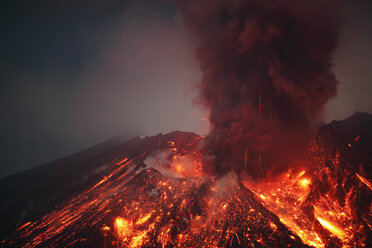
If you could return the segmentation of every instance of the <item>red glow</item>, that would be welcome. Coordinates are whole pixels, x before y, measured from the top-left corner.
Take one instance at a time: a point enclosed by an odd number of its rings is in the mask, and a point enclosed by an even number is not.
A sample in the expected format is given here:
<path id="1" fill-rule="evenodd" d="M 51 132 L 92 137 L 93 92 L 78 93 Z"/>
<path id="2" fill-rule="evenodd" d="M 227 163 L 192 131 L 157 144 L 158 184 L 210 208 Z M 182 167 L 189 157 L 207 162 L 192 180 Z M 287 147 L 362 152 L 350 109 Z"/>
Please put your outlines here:
<path id="1" fill-rule="evenodd" d="M 68 230 L 99 230 L 108 247 L 136 247 L 159 246 L 198 247 L 201 243 L 206 247 L 246 246 L 252 243 L 268 246 L 272 240 L 284 239 L 283 244 L 296 246 L 300 246 L 301 242 L 316 247 L 326 247 L 332 244 L 342 247 L 364 247 L 366 238 L 366 226 L 362 223 L 369 223 L 365 216 L 356 214 L 356 207 L 353 202 L 353 196 L 363 188 L 371 191 L 371 182 L 364 176 L 358 173 L 351 174 L 343 168 L 339 153 L 325 155 L 321 144 L 315 141 L 310 148 L 307 158 L 286 172 L 271 179 L 263 178 L 258 182 L 254 180 L 240 180 L 233 172 L 219 178 L 202 173 L 200 154 L 196 147 L 201 137 L 196 137 L 189 143 L 182 143 L 178 140 L 169 140 L 167 144 L 168 148 L 163 152 L 165 160 L 158 161 L 159 157 L 143 153 L 134 158 L 124 158 L 114 161 L 107 170 L 103 178 L 81 194 L 45 216 L 39 221 L 25 223 L 17 229 L 17 240 L 25 240 L 23 247 L 35 247 L 46 244 L 50 247 L 56 247 L 62 243 L 67 246 L 76 243 L 83 244 L 91 240 L 74 235 Z M 139 161 L 156 161 L 157 168 L 137 168 Z M 333 171 L 323 164 L 325 156 L 332 162 Z M 341 188 L 345 193 L 345 198 L 341 198 L 337 195 Z M 346 187 L 348 179 L 352 181 L 352 187 Z M 330 185 L 324 189 L 324 182 Z"/>

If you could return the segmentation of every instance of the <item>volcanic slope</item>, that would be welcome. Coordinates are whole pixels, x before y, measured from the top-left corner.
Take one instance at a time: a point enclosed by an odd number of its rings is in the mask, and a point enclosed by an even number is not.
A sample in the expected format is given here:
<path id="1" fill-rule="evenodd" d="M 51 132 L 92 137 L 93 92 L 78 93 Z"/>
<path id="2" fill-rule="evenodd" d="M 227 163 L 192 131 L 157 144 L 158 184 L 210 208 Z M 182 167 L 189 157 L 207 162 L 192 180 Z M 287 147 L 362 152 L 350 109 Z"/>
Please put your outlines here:
<path id="1" fill-rule="evenodd" d="M 283 225 L 275 215 L 267 210 L 256 198 L 253 193 L 242 185 L 234 173 L 218 178 L 210 176 L 192 176 L 183 171 L 173 170 L 175 161 L 189 163 L 193 166 L 199 164 L 195 149 L 201 137 L 190 133 L 175 132 L 170 134 L 146 138 L 147 145 L 139 144 L 136 155 L 126 154 L 112 162 L 98 182 L 88 189 L 57 207 L 40 219 L 27 222 L 18 228 L 9 239 L 3 240 L 3 245 L 11 247 L 176 247 L 250 247 L 304 247 L 300 239 Z M 166 155 L 165 161 L 170 161 L 169 165 L 158 164 L 163 167 L 163 174 L 154 168 L 149 168 L 145 161 L 159 161 L 157 156 L 149 156 L 156 148 L 166 146 L 169 151 Z"/>
<path id="2" fill-rule="evenodd" d="M 364 247 L 371 243 L 371 195 L 372 133 L 370 129 L 372 122 L 371 114 L 357 113 L 347 120 L 324 125 L 319 130 L 319 134 L 314 138 L 302 160 L 297 162 L 291 170 L 277 177 L 257 182 L 231 172 L 219 177 L 203 174 L 202 162 L 198 147 L 204 138 L 192 133 L 178 132 L 142 138 L 136 138 L 126 143 L 120 143 L 93 156 L 89 153 L 89 158 L 83 159 L 85 170 L 75 169 L 76 174 L 70 181 L 57 178 L 55 183 L 65 183 L 64 191 L 59 188 L 41 187 L 45 198 L 38 198 L 41 206 L 49 206 L 38 211 L 39 215 L 26 215 L 11 224 L 17 226 L 13 232 L 6 233 L 0 246 L 9 247 L 309 247 Z M 8 179 L 0 180 L 1 192 L 6 192 Z M 12 203 L 22 202 L 23 196 L 11 195 Z M 12 185 L 23 177 L 21 173 L 12 177 Z M 1 218 L 6 219 L 6 213 L 2 211 Z M 36 211 L 28 206 L 30 214 Z M 70 184 L 75 186 L 66 190 Z M 80 177 L 81 183 L 75 181 Z"/>

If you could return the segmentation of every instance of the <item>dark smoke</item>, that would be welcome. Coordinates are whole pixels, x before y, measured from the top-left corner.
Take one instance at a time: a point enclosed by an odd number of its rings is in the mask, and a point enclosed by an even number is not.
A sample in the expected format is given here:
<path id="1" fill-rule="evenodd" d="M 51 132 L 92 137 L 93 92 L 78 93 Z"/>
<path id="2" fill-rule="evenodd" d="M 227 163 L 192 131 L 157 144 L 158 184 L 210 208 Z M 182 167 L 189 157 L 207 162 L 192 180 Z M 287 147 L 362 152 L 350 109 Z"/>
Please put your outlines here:
<path id="1" fill-rule="evenodd" d="M 232 169 L 240 173 L 244 170 L 254 177 L 276 173 L 287 167 L 294 158 L 301 154 L 327 101 L 336 95 L 336 87 L 338 83 L 331 69 L 331 56 L 337 42 L 339 20 L 330 1 L 263 0 L 180 0 L 179 4 L 187 26 L 196 34 L 200 44 L 197 53 L 203 73 L 200 89 L 200 102 L 210 110 L 210 120 L 212 127 L 204 147 L 206 156 L 207 170 L 216 173 L 224 173 Z"/>

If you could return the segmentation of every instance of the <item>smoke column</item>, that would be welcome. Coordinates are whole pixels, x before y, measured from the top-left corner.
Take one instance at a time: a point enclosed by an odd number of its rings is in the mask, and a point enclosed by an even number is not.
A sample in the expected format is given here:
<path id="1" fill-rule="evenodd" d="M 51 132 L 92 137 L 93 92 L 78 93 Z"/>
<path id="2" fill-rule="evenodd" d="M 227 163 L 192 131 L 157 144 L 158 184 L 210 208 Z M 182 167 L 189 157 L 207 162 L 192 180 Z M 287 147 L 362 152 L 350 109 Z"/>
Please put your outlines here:
<path id="1" fill-rule="evenodd" d="M 210 110 L 211 129 L 204 148 L 206 171 L 221 174 L 233 170 L 239 173 L 245 171 L 254 177 L 277 173 L 286 168 L 294 158 L 302 153 L 326 102 L 336 95 L 337 80 L 331 69 L 331 55 L 337 43 L 339 19 L 334 10 L 334 5 L 331 1 L 265 0 L 178 0 L 179 5 L 186 24 L 196 36 L 200 44 L 197 51 L 197 55 L 203 73 L 198 102 Z"/>

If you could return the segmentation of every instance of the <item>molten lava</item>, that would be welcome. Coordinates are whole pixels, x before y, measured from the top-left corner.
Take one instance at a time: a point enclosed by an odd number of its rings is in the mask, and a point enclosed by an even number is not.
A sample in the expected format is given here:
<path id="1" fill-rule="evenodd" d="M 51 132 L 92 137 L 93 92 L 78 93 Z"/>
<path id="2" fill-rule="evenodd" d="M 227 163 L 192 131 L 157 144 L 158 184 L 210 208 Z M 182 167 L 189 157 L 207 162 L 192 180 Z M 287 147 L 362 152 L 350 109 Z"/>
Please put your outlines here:
<path id="1" fill-rule="evenodd" d="M 301 238 L 304 243 L 316 247 L 327 247 L 332 244 L 337 246 L 348 247 L 363 247 L 367 244 L 365 240 L 370 233 L 370 227 L 371 223 L 370 214 L 371 205 L 362 206 L 355 205 L 357 198 L 365 198 L 361 193 L 369 188 L 369 196 L 371 193 L 368 180 L 362 177 L 357 173 L 353 173 L 350 169 L 340 162 L 340 154 L 336 153 L 333 158 L 330 154 L 325 154 L 325 147 L 318 142 L 314 141 L 305 161 L 301 161 L 301 163 L 296 170 L 292 169 L 274 179 L 263 181 L 259 183 L 252 181 L 243 181 L 244 185 L 260 196 L 261 201 L 267 208 L 278 216 L 282 222 Z M 302 167 L 307 169 L 307 171 L 297 169 Z"/>
<path id="2" fill-rule="evenodd" d="M 204 138 L 190 134 L 183 136 L 177 136 L 178 140 L 162 140 L 162 150 L 155 149 L 148 153 L 140 149 L 136 156 L 119 158 L 111 163 L 100 180 L 68 202 L 62 204 L 41 219 L 23 224 L 16 231 L 13 237 L 3 241 L 2 244 L 11 247 L 214 247 L 306 247 L 305 244 L 315 247 L 362 247 L 367 245 L 371 227 L 370 210 L 361 207 L 370 206 L 370 201 L 363 205 L 359 204 L 362 190 L 371 195 L 370 182 L 360 170 L 356 173 L 345 165 L 339 152 L 329 153 L 318 139 L 314 141 L 305 159 L 298 162 L 299 166 L 275 178 L 257 181 L 239 178 L 235 173 L 231 172 L 222 177 L 201 174 L 201 155 L 197 149 L 199 142 Z"/>

